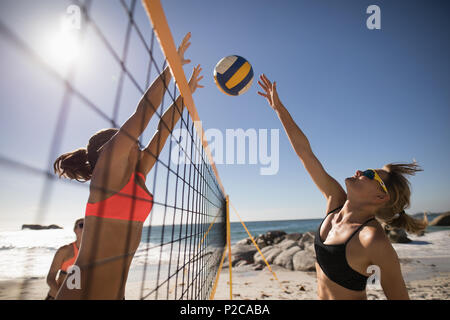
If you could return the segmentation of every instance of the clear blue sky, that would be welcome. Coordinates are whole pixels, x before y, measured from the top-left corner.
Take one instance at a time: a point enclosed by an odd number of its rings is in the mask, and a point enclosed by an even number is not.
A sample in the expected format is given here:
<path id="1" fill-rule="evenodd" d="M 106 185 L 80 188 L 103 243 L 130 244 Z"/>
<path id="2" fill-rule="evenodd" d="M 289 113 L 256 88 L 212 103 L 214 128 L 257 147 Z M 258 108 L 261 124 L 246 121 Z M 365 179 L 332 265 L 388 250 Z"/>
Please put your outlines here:
<path id="1" fill-rule="evenodd" d="M 293 151 L 277 117 L 257 91 L 256 77 L 263 73 L 277 82 L 281 99 L 308 138 L 316 155 L 329 173 L 344 186 L 344 180 L 358 169 L 379 168 L 390 162 L 410 162 L 415 158 L 425 171 L 410 179 L 412 186 L 411 213 L 425 211 L 438 212 L 450 210 L 450 171 L 447 167 L 449 157 L 450 83 L 449 4 L 443 1 L 242 1 L 161 1 L 177 45 L 189 30 L 192 34 L 192 44 L 186 55 L 193 62 L 184 68 L 188 78 L 193 66 L 199 63 L 203 66 L 205 88 L 195 93 L 194 98 L 204 129 L 216 128 L 225 133 L 225 129 L 280 129 L 280 166 L 277 175 L 265 176 L 259 175 L 260 165 L 218 165 L 220 176 L 227 192 L 244 220 L 263 220 L 320 218 L 327 204 Z M 0 36 L 1 68 L 0 150 L 2 154 L 40 168 L 48 168 L 47 158 L 58 108 L 62 98 L 62 86 L 21 55 Z M 70 1 L 42 1 L 38 2 L 1 0 L 0 19 L 14 30 L 39 53 L 45 56 L 47 47 L 44 40 L 58 25 L 58 20 Z M 43 182 L 40 178 L 1 167 L 0 199 L 1 203 L 0 222 L 1 227 L 15 227 L 23 223 L 33 222 Z M 119 69 L 105 50 L 93 42 L 93 37 L 89 33 L 86 40 L 90 45 L 80 54 L 85 56 L 79 63 L 76 85 L 107 112 L 111 114 Z M 241 97 L 227 97 L 214 86 L 213 68 L 221 58 L 236 53 L 246 58 L 253 66 L 255 81 L 251 89 Z M 70 225 L 75 218 L 83 215 L 88 190 L 75 184 L 57 183 L 50 207 L 42 222 Z M 70 111 L 61 149 L 65 152 L 85 146 L 91 134 L 108 125 L 75 100 Z M 94 1 L 92 15 L 104 30 L 109 41 L 120 53 L 127 19 L 120 6 L 109 1 Z M 134 34 L 128 66 L 144 86 L 148 61 Z M 123 121 L 131 114 L 140 95 L 127 82 L 118 121 Z M 373 3 L 381 7 L 381 30 L 367 30 L 366 25 L 366 8 Z M 139 2 L 137 20 L 144 31 L 149 31 L 146 15 Z M 144 136 L 144 142 L 152 136 L 153 122 Z"/>

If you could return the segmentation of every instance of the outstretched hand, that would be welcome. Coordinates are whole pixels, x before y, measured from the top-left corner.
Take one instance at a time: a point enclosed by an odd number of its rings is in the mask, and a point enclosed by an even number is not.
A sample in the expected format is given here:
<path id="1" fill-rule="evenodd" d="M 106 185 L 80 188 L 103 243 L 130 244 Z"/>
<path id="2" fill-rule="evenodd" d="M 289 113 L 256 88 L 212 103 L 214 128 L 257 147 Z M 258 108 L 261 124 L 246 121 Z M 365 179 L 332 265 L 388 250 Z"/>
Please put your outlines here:
<path id="1" fill-rule="evenodd" d="M 263 74 L 260 77 L 260 81 L 258 81 L 258 83 L 264 91 L 265 92 L 262 92 L 258 91 L 258 94 L 266 98 L 270 106 L 276 111 L 278 111 L 277 110 L 281 104 L 281 102 L 278 95 L 276 87 L 276 81 L 272 84 L 270 80 Z"/>
<path id="2" fill-rule="evenodd" d="M 202 69 L 200 66 L 201 65 L 197 65 L 194 69 L 188 84 L 192 94 L 193 93 L 194 93 L 197 88 L 204 88 L 204 86 L 199 84 L 198 82 L 203 79 L 203 76 L 200 76 Z"/>
<path id="3" fill-rule="evenodd" d="M 189 47 L 191 43 L 189 41 L 192 33 L 188 32 L 182 41 L 177 51 L 180 57 L 182 65 L 183 65 L 187 64 L 191 62 L 191 60 L 187 59 L 184 58 L 184 54 Z"/>

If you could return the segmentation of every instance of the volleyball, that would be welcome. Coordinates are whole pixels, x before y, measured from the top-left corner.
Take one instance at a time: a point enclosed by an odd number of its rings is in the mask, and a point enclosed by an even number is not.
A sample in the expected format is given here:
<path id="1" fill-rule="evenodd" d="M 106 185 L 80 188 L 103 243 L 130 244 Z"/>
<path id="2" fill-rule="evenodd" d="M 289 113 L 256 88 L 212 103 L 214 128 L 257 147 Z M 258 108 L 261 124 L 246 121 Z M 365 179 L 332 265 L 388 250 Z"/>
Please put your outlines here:
<path id="1" fill-rule="evenodd" d="M 251 87 L 253 79 L 253 70 L 251 64 L 243 57 L 235 55 L 231 55 L 220 60 L 216 65 L 214 69 L 214 79 L 217 86 L 222 92 L 228 95 L 235 96 L 243 94 Z"/>

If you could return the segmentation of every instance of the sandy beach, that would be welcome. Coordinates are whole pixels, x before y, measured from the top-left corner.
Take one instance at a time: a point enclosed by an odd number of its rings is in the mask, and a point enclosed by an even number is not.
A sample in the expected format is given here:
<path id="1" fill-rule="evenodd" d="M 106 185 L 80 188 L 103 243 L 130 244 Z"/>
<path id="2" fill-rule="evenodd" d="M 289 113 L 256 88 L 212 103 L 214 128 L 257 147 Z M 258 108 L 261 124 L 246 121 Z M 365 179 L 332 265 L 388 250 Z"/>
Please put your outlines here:
<path id="1" fill-rule="evenodd" d="M 422 237 L 414 236 L 408 236 L 414 241 L 407 244 L 393 244 L 400 259 L 402 271 L 408 290 L 411 299 L 424 300 L 435 299 L 446 300 L 450 299 L 450 229 L 426 234 Z M 233 268 L 233 300 L 259 300 L 263 299 L 286 300 L 306 300 L 317 299 L 317 286 L 314 272 L 291 271 L 275 265 L 271 267 L 280 281 L 276 281 L 272 273 L 266 268 L 260 271 L 254 271 L 251 267 L 245 266 Z M 33 278 L 29 279 L 23 279 L 0 281 L 0 300 L 21 299 L 28 299 L 41 300 L 46 296 L 48 288 L 44 278 Z M 230 297 L 229 285 L 229 269 L 223 269 L 220 277 L 215 299 L 227 301 Z M 137 299 L 140 295 L 140 283 L 136 280 L 128 279 L 126 299 Z M 382 300 L 387 299 L 381 289 L 371 285 L 367 287 L 367 295 L 369 300 Z"/>
<path id="2" fill-rule="evenodd" d="M 426 234 L 420 237 L 412 235 L 408 237 L 413 241 L 407 244 L 393 244 L 400 260 L 402 272 L 410 298 L 416 300 L 428 300 L 433 299 L 446 300 L 450 299 L 450 229 Z M 317 287 L 315 272 L 290 271 L 278 266 L 270 266 L 280 281 L 276 281 L 267 267 L 260 271 L 254 271 L 244 266 L 239 268 L 233 268 L 233 299 L 240 300 L 256 300 L 267 299 L 282 300 L 286 299 L 293 300 L 317 299 Z M 224 269 L 221 274 L 215 299 L 230 299 L 230 293 L 228 284 L 229 278 L 229 269 Z M 367 285 L 367 296 L 369 300 L 385 300 L 386 298 L 381 288 L 371 285 Z"/>

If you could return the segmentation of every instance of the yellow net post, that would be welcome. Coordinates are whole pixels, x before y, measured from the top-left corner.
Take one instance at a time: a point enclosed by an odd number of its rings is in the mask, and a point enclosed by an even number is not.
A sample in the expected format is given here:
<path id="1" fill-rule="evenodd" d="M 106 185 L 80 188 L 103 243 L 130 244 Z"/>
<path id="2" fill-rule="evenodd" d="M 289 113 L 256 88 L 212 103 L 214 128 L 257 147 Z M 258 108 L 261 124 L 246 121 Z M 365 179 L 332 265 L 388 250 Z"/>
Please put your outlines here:
<path id="1" fill-rule="evenodd" d="M 143 5 L 153 25 L 154 30 L 171 71 L 175 79 L 179 90 L 188 111 L 193 121 L 197 133 L 200 138 L 211 167 L 214 173 L 220 188 L 223 194 L 226 194 L 220 178 L 207 141 L 205 138 L 204 130 L 201 126 L 201 122 L 186 78 L 183 69 L 174 40 L 161 4 L 160 0 L 142 0 Z"/>

